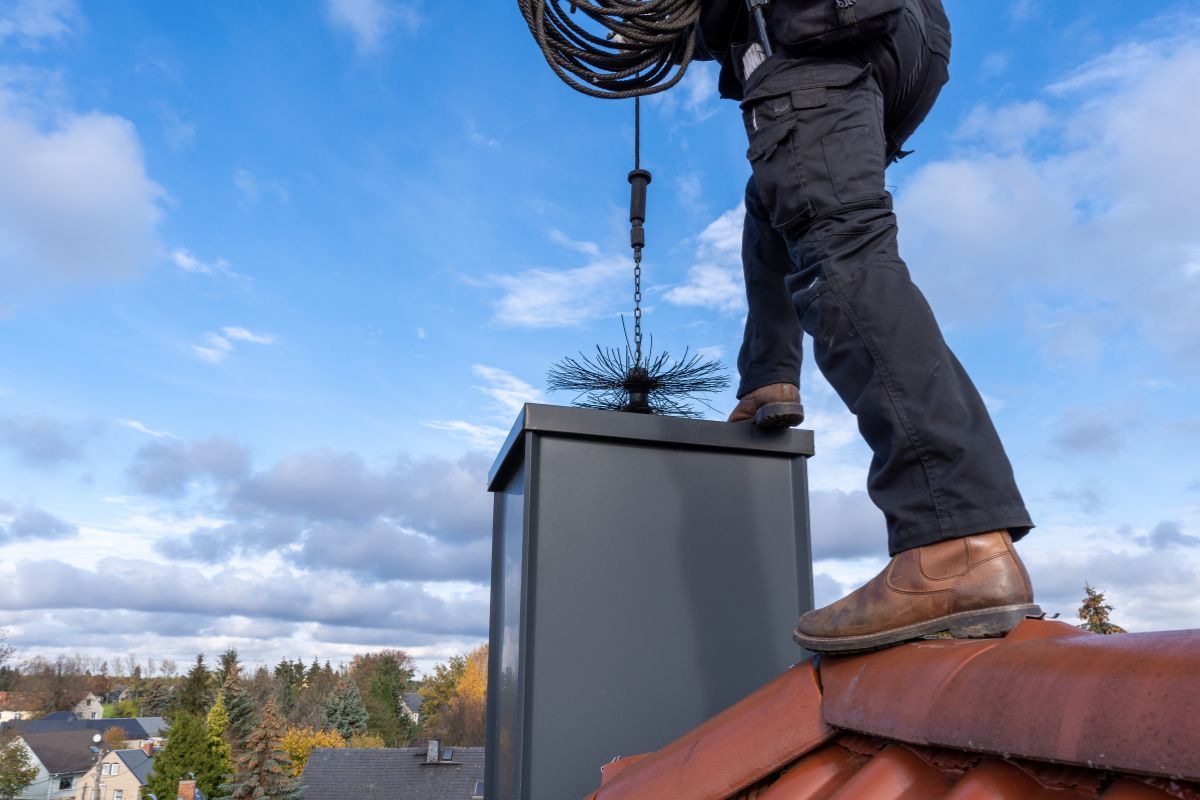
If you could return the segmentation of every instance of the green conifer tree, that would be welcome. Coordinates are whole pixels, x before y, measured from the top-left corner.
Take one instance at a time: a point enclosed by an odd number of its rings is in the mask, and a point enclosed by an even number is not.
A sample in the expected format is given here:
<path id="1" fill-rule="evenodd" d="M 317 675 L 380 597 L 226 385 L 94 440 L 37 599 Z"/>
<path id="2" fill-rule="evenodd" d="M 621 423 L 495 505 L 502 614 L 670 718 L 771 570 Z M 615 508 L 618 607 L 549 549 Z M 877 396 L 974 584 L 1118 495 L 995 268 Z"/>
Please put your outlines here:
<path id="1" fill-rule="evenodd" d="M 142 716 L 154 716 L 171 717 L 174 703 L 174 689 L 161 679 L 154 679 L 142 699 L 141 712 Z"/>
<path id="2" fill-rule="evenodd" d="M 214 761 L 214 769 L 219 769 L 223 782 L 233 771 L 231 746 L 227 737 L 230 724 L 230 718 L 225 705 L 223 694 L 218 694 L 217 699 L 207 715 L 207 728 L 210 752 Z"/>
<path id="3" fill-rule="evenodd" d="M 216 677 L 218 685 L 223 685 L 230 675 L 239 674 L 241 669 L 237 649 L 230 647 L 219 656 L 219 666 Z"/>
<path id="4" fill-rule="evenodd" d="M 1078 611 L 1078 617 L 1084 622 L 1077 627 L 1099 634 L 1115 634 L 1126 633 L 1125 629 L 1109 621 L 1109 613 L 1113 610 L 1112 606 L 1105 603 L 1105 594 L 1096 590 L 1085 582 L 1085 597 Z"/>
<path id="5" fill-rule="evenodd" d="M 178 708 L 200 717 L 205 716 L 212 701 L 211 682 L 211 677 L 204 664 L 204 654 L 199 654 L 194 665 L 187 674 L 178 695 Z"/>
<path id="6" fill-rule="evenodd" d="M 340 680 L 334 690 L 323 705 L 323 713 L 325 721 L 329 728 L 338 732 L 346 739 L 366 731 L 368 720 L 368 713 L 364 707 L 359 690 L 354 682 L 345 678 Z"/>
<path id="7" fill-rule="evenodd" d="M 176 798 L 179 781 L 189 777 L 189 773 L 194 774 L 197 786 L 205 795 L 211 797 L 221 784 L 228 769 L 228 765 L 220 763 L 216 757 L 210 744 L 209 732 L 204 720 L 190 712 L 180 709 L 175 714 L 171 725 L 167 732 L 167 746 L 154 757 L 153 769 L 148 782 L 148 791 L 161 798 Z"/>
<path id="8" fill-rule="evenodd" d="M 302 796 L 302 789 L 292 772 L 292 762 L 282 745 L 283 730 L 274 700 L 269 700 L 262 710 L 260 721 L 245 743 L 245 748 L 236 758 L 234 776 L 222 788 L 223 796 L 220 800 L 299 800 Z"/>
<path id="9" fill-rule="evenodd" d="M 257 724 L 257 713 L 253 698 L 246 689 L 240 677 L 236 674 L 231 674 L 224 684 L 222 693 L 229 718 L 229 730 L 231 743 L 235 752 L 240 748 Z"/>

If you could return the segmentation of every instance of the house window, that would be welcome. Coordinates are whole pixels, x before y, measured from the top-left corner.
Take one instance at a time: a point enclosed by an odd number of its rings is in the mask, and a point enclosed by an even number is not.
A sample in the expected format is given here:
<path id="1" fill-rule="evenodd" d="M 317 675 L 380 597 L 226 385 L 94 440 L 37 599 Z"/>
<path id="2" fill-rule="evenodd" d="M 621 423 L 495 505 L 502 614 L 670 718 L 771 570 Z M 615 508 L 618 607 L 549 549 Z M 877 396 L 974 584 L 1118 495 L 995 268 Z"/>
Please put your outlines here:
<path id="1" fill-rule="evenodd" d="M 104 762 L 101 766 L 101 774 L 105 776 L 109 775 L 110 764 Z"/>
<path id="2" fill-rule="evenodd" d="M 480 780 L 475 782 L 474 787 L 472 791 L 471 800 L 483 800 L 484 796 L 484 781 Z"/>
<path id="3" fill-rule="evenodd" d="M 112 800 L 123 800 L 123 790 L 114 790 Z"/>
<path id="4" fill-rule="evenodd" d="M 73 781 L 73 777 L 61 777 L 59 783 L 59 790 L 66 790 L 72 788 Z"/>
<path id="5" fill-rule="evenodd" d="M 120 765 L 114 762 L 111 766 L 111 770 L 110 774 L 115 776 L 119 774 Z"/>

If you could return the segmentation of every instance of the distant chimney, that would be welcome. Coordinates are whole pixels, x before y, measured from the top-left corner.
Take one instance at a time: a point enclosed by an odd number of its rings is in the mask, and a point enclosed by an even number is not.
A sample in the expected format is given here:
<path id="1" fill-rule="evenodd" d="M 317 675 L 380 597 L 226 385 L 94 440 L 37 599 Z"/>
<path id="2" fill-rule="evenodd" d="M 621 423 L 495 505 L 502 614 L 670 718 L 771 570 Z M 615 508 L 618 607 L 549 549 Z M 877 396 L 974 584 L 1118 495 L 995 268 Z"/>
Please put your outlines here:
<path id="1" fill-rule="evenodd" d="M 196 780 L 180 780 L 178 787 L 177 800 L 195 800 L 196 792 Z"/>
<path id="2" fill-rule="evenodd" d="M 153 742 L 149 740 L 142 741 L 142 749 L 147 756 L 154 756 L 154 747 Z"/>
<path id="3" fill-rule="evenodd" d="M 440 746 L 439 740 L 430 738 L 427 745 L 426 763 L 430 763 L 434 764 L 439 763 L 440 759 L 439 744 Z"/>

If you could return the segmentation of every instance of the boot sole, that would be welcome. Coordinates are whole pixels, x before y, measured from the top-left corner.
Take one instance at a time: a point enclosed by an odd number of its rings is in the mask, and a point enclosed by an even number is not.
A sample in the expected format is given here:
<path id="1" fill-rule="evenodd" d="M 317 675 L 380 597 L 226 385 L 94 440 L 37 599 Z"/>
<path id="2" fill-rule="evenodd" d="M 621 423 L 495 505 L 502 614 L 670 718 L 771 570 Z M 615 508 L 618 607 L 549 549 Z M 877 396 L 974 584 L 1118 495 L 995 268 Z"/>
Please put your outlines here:
<path id="1" fill-rule="evenodd" d="M 1037 604 L 1018 604 L 957 613 L 877 633 L 842 637 L 814 637 L 803 634 L 797 629 L 793 634 L 794 642 L 812 652 L 846 654 L 874 651 L 927 636 L 949 633 L 951 637 L 965 639 L 1001 637 L 1006 634 L 1025 618 L 1041 618 L 1045 614 Z"/>
<path id="2" fill-rule="evenodd" d="M 766 404 L 757 410 L 752 421 L 754 425 L 762 427 L 793 427 L 802 423 L 804 419 L 804 410 L 802 404 L 798 402 L 775 402 Z"/>

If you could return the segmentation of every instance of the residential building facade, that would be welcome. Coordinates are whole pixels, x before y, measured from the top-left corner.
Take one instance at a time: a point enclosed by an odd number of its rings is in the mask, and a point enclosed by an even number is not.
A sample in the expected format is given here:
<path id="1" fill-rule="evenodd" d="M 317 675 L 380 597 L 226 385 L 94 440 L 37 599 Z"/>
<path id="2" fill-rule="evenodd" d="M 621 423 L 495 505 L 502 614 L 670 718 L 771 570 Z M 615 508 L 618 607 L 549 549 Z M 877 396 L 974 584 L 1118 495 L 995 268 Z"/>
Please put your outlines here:
<path id="1" fill-rule="evenodd" d="M 152 748 L 147 744 L 144 748 L 113 750 L 104 755 L 96 766 L 77 781 L 75 800 L 140 800 L 142 787 L 147 784 L 153 765 Z"/>
<path id="2" fill-rule="evenodd" d="M 70 730 L 72 731 L 21 732 L 15 741 L 20 742 L 29 751 L 32 763 L 37 767 L 38 773 L 31 785 L 23 792 L 17 796 L 17 800 L 74 800 L 79 780 L 95 765 L 99 752 L 93 741 L 94 732 L 87 730 Z"/>

